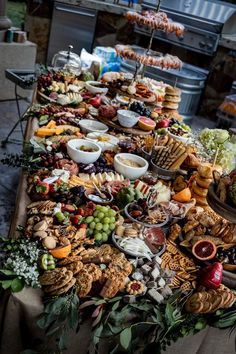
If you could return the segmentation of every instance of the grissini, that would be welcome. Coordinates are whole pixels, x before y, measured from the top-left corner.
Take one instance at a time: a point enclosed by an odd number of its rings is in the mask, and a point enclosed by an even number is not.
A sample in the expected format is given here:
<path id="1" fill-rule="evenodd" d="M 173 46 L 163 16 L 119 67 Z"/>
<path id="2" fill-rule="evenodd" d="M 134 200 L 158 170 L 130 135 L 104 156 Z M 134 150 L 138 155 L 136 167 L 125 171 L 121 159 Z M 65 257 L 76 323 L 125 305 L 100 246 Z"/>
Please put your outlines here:
<path id="1" fill-rule="evenodd" d="M 178 159 L 176 159 L 174 163 L 168 168 L 171 170 L 175 170 L 179 168 L 180 168 L 180 167 L 188 155 L 188 154 L 189 153 L 185 152 L 183 154 L 178 157 Z"/>

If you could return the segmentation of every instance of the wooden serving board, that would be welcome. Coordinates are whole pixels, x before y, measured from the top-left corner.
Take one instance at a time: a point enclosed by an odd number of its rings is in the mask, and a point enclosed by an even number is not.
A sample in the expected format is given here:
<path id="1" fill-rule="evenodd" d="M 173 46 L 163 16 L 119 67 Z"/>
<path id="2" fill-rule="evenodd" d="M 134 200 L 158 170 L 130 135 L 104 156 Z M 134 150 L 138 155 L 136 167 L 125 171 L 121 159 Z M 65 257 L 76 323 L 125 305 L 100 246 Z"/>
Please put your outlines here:
<path id="1" fill-rule="evenodd" d="M 218 197 L 215 192 L 216 187 L 214 183 L 212 183 L 209 187 L 207 197 L 207 201 L 211 208 L 218 214 L 222 217 L 226 219 L 232 223 L 236 224 L 236 208 L 234 208 L 221 201 Z"/>
<path id="2" fill-rule="evenodd" d="M 121 126 L 117 123 L 111 120 L 107 120 L 107 119 L 100 116 L 96 117 L 96 119 L 97 119 L 108 126 L 114 129 L 115 130 L 119 131 L 123 133 L 135 135 L 149 135 L 153 132 L 151 131 L 145 131 L 138 128 L 126 128 Z"/>

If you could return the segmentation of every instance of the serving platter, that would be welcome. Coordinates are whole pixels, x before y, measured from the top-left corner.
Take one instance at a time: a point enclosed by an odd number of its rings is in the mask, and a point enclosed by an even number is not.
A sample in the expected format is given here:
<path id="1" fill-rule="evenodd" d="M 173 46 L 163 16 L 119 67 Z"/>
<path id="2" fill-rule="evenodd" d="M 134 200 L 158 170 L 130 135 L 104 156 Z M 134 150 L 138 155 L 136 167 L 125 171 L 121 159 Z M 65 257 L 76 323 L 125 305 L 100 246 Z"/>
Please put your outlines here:
<path id="1" fill-rule="evenodd" d="M 115 130 L 119 131 L 123 133 L 135 135 L 142 135 L 147 136 L 145 135 L 150 135 L 152 131 L 145 131 L 138 128 L 127 128 L 123 127 L 116 123 L 116 121 L 112 121 L 100 116 L 99 116 L 95 118 L 97 118 L 97 119 Z"/>
<path id="2" fill-rule="evenodd" d="M 117 242 L 117 238 L 121 238 L 115 234 L 115 231 L 112 235 L 112 240 L 114 244 L 119 250 L 132 257 L 139 258 L 147 258 L 144 255 L 142 256 L 139 254 L 132 251 L 127 250 L 118 244 L 120 243 Z M 156 256 L 160 256 L 165 252 L 166 248 L 166 244 L 165 244 L 161 246 L 160 245 L 160 250 L 156 253 L 152 253 L 150 256 L 150 258 L 152 258 Z"/>
<path id="3" fill-rule="evenodd" d="M 209 187 L 207 197 L 207 201 L 211 208 L 217 213 L 224 218 L 233 223 L 236 223 L 236 208 L 234 208 L 221 201 L 216 194 L 215 191 L 216 186 L 215 183 L 212 183 Z"/>

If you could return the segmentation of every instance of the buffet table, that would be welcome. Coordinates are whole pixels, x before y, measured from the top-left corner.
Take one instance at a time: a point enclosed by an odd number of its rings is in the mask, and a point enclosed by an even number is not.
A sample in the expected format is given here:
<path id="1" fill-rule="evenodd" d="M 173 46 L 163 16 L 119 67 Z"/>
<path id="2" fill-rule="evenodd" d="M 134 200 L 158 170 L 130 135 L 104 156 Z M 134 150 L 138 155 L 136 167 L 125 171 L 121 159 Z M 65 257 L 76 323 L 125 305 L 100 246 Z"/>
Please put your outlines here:
<path id="1" fill-rule="evenodd" d="M 0 350 L 1 354 L 15 354 L 27 349 L 35 350 L 36 352 L 40 353 L 44 350 L 45 336 L 44 332 L 37 326 L 36 322 L 43 309 L 42 297 L 43 293 L 38 289 L 26 288 L 19 293 L 11 294 L 7 292 L 2 296 L 0 312 L 1 314 L 1 333 Z M 235 351 L 234 344 L 234 337 L 229 335 L 229 330 L 221 330 L 214 328 L 207 327 L 207 328 L 194 336 L 189 336 L 179 340 L 168 347 L 166 353 L 171 354 L 177 353 L 186 354 L 192 353 L 193 354 L 231 354 Z M 80 354 L 86 354 L 88 351 L 93 352 L 93 348 L 91 344 L 91 319 L 87 319 L 81 326 L 78 334 L 71 333 L 69 337 L 69 344 L 68 349 L 64 352 L 69 354 L 78 353 L 78 347 Z M 15 231 L 17 225 L 24 225 L 26 220 L 25 210 L 30 201 L 29 197 L 26 192 L 27 183 L 26 179 L 28 174 L 22 173 L 21 179 L 17 196 L 16 210 L 10 230 L 10 237 L 15 239 L 16 235 Z M 29 118 L 25 139 L 29 140 L 37 126 L 37 120 Z M 99 352 L 103 354 L 107 353 L 106 342 L 102 341 Z"/>
<path id="2" fill-rule="evenodd" d="M 147 22 L 152 32 L 147 52 L 141 54 L 135 49 L 125 45 L 118 45 L 108 54 L 111 59 L 117 56 L 137 62 L 135 74 L 120 72 L 105 72 L 98 82 L 90 72 L 81 70 L 80 60 L 77 55 L 70 63 L 71 52 L 60 52 L 58 58 L 64 69 L 46 71 L 38 77 L 37 97 L 42 104 L 32 106 L 27 115 L 28 119 L 26 138 L 29 142 L 23 156 L 5 158 L 5 164 L 25 167 L 19 186 L 15 216 L 10 231 L 10 239 L 0 239 L 3 256 L 0 272 L 1 288 L 5 290 L 1 304 L 1 354 L 15 354 L 28 349 L 41 353 L 52 352 L 113 354 L 123 352 L 131 353 L 160 352 L 189 354 L 196 353 L 232 354 L 235 338 L 229 336 L 229 331 L 236 323 L 236 284 L 234 272 L 236 268 L 236 221 L 235 217 L 236 195 L 236 175 L 234 154 L 236 143 L 226 130 L 204 129 L 196 136 L 178 112 L 181 96 L 180 88 L 137 75 L 142 66 L 158 66 L 166 69 L 181 68 L 182 62 L 174 55 L 154 56 L 150 51 L 155 30 L 160 30 L 180 36 L 184 33 L 184 26 L 169 19 L 160 9 L 160 0 L 155 12 L 126 13 L 128 21 L 144 26 Z"/>

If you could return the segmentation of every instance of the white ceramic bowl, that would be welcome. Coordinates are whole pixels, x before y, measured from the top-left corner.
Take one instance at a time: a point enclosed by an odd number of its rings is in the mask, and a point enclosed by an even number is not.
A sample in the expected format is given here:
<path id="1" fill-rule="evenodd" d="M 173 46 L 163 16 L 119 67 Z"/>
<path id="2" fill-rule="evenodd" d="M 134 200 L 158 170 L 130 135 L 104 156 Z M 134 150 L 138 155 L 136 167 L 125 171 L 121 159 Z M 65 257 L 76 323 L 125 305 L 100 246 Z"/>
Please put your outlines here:
<path id="1" fill-rule="evenodd" d="M 85 84 L 86 89 L 90 92 L 94 94 L 106 94 L 108 92 L 108 88 L 105 88 L 103 83 L 96 81 L 86 81 Z"/>
<path id="2" fill-rule="evenodd" d="M 85 139 L 92 141 L 99 145 L 101 147 L 102 151 L 109 150 L 114 150 L 117 146 L 120 140 L 112 135 L 97 132 L 93 132 L 88 134 L 87 135 Z M 109 139 L 107 141 L 103 141 L 99 140 L 99 137 L 104 137 L 105 139 Z"/>
<path id="3" fill-rule="evenodd" d="M 184 143 L 188 143 L 186 142 L 190 141 L 191 137 L 191 134 L 190 134 L 187 136 L 180 136 L 173 134 L 172 133 L 168 131 L 169 136 L 174 139 L 180 141 Z"/>
<path id="4" fill-rule="evenodd" d="M 145 174 L 148 168 L 148 162 L 143 158 L 137 155 L 126 153 L 119 153 L 121 154 L 116 154 L 114 158 L 114 167 L 117 172 L 128 178 L 132 180 L 139 178 Z M 119 158 L 125 159 L 132 160 L 138 163 L 141 167 L 132 167 L 127 165 L 123 162 Z"/>
<path id="5" fill-rule="evenodd" d="M 79 123 L 79 125 L 83 132 L 88 133 L 93 132 L 106 133 L 108 130 L 108 126 L 100 122 L 94 120 L 86 119 L 82 119 Z"/>
<path id="6" fill-rule="evenodd" d="M 101 147 L 95 143 L 84 139 L 73 139 L 68 141 L 67 146 L 67 150 L 68 154 L 72 160 L 78 163 L 82 163 L 87 164 L 94 163 L 99 157 L 101 153 Z M 91 152 L 79 150 L 80 146 L 85 146 L 91 148 L 96 149 L 96 151 Z"/>
<path id="7" fill-rule="evenodd" d="M 134 126 L 138 122 L 140 115 L 137 113 L 132 111 L 126 110 L 118 110 L 117 113 L 117 117 L 119 122 L 121 126 L 129 128 Z"/>

